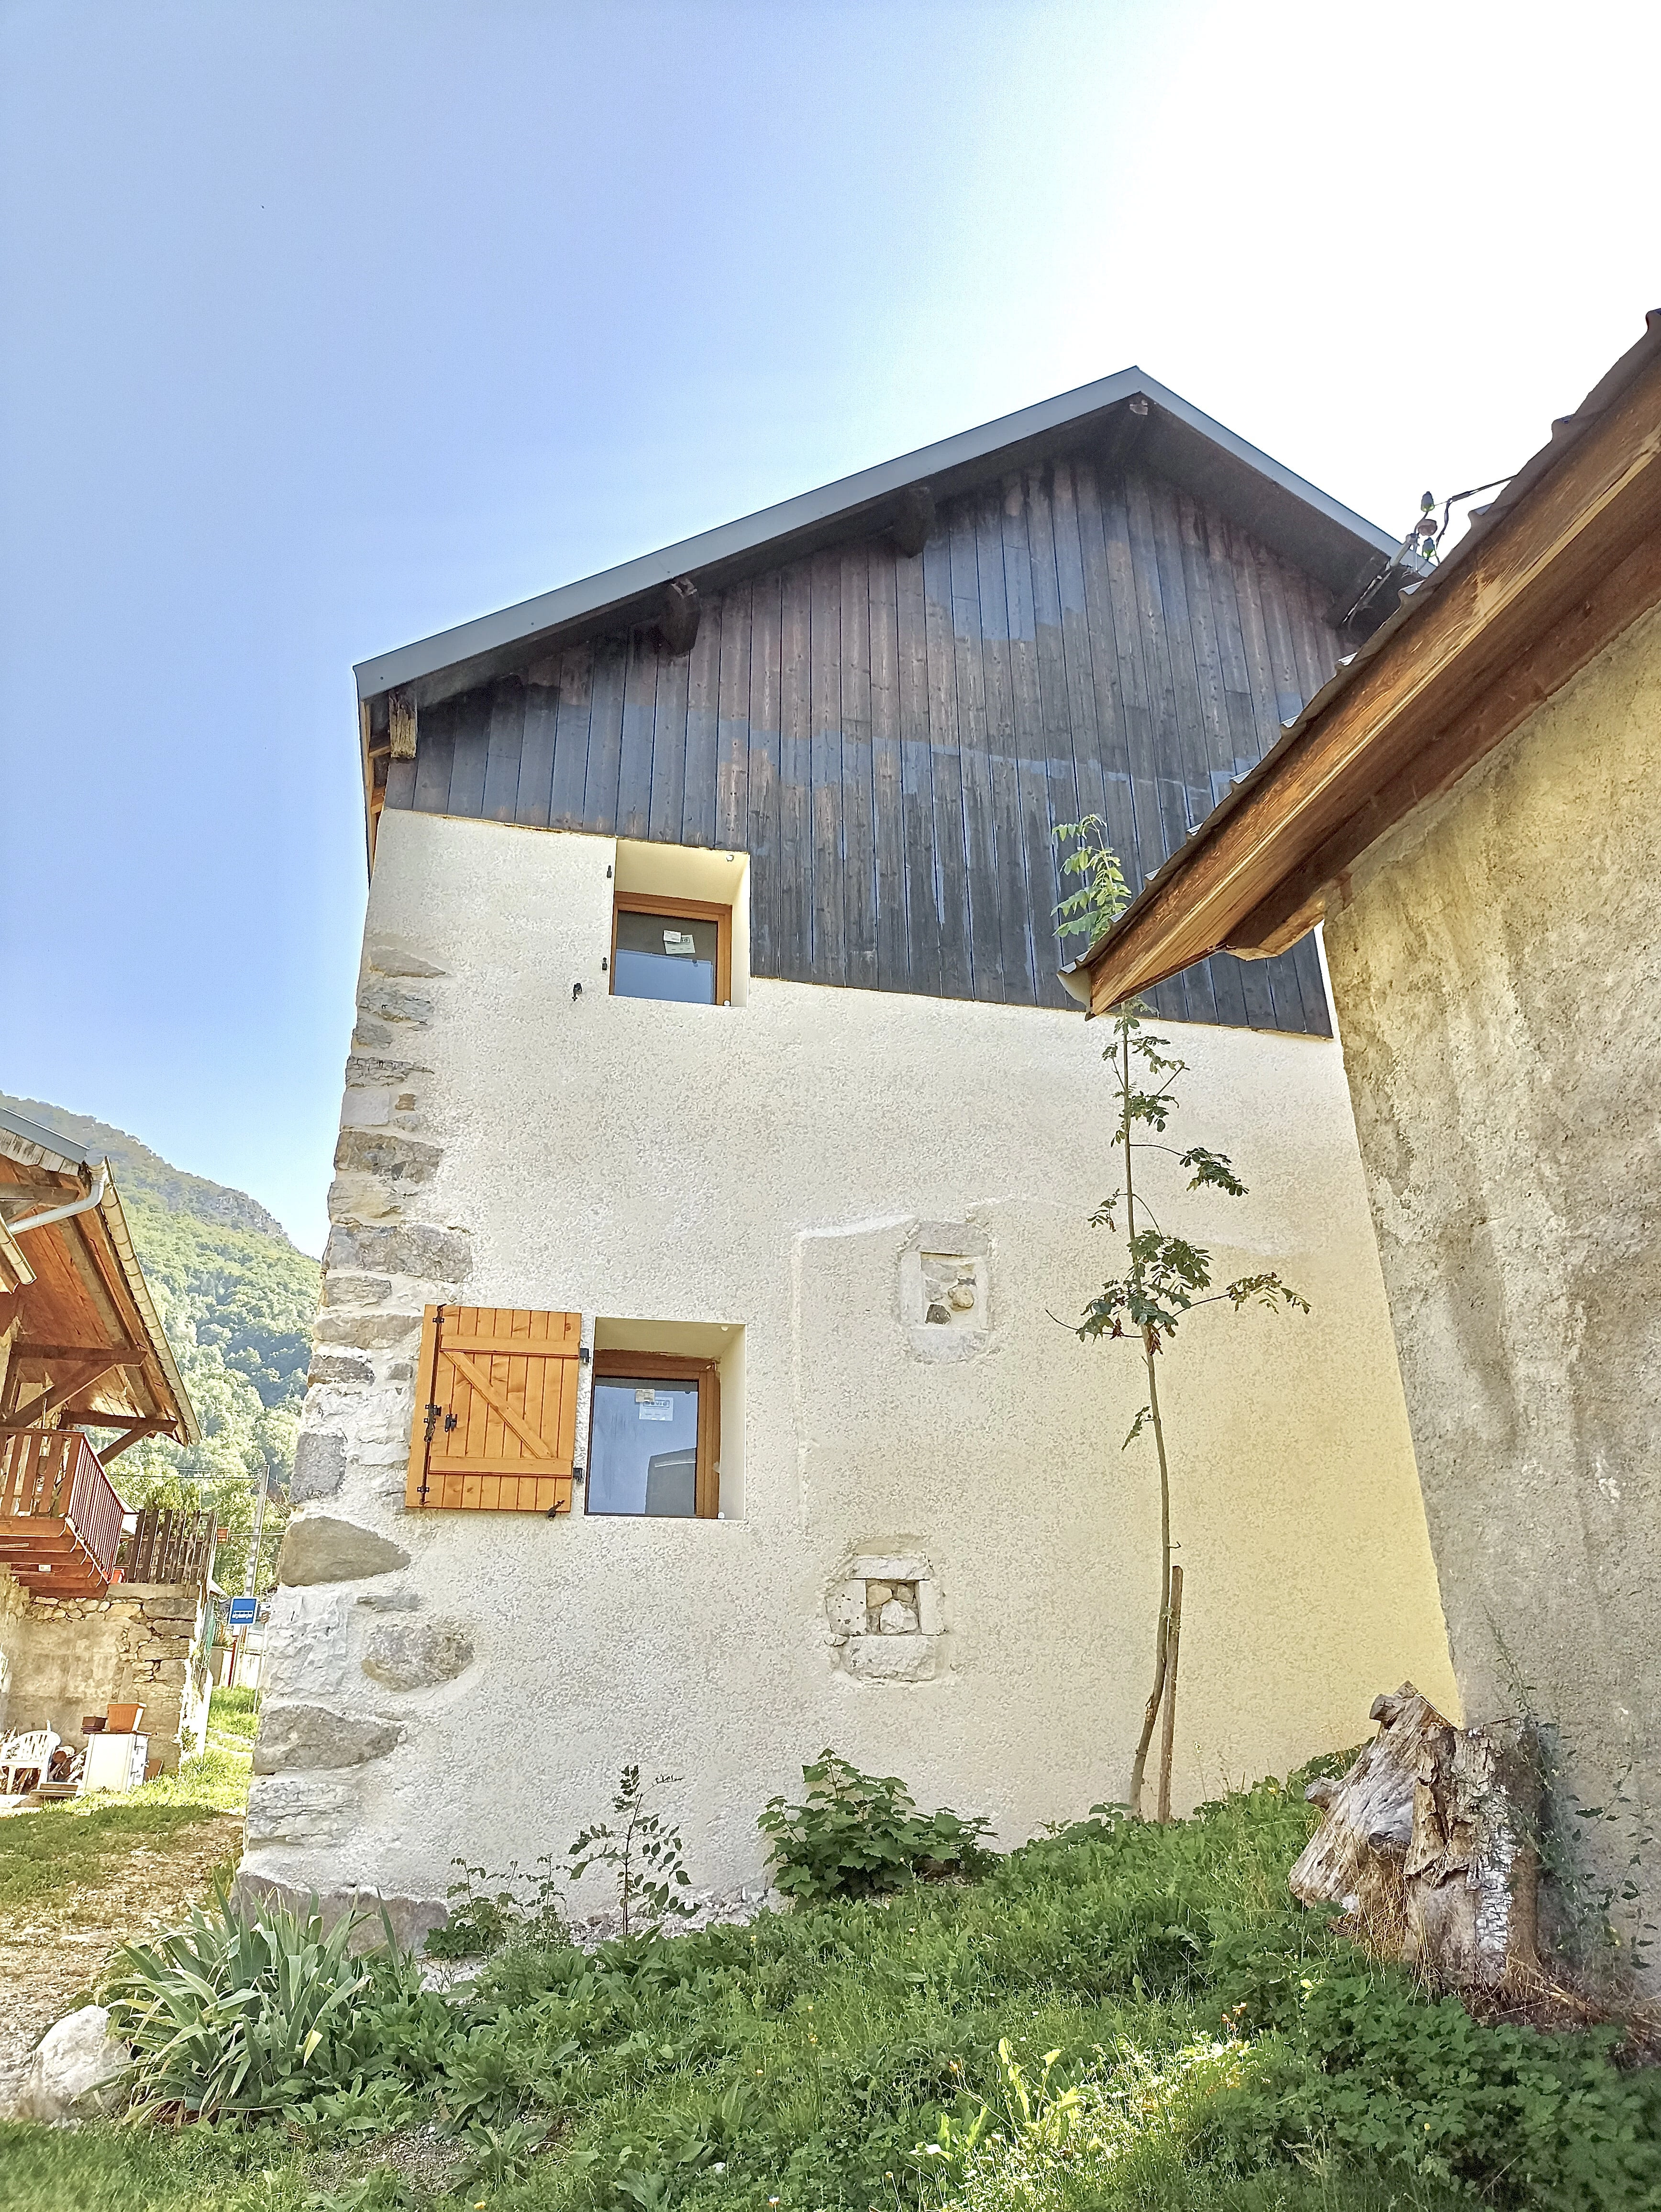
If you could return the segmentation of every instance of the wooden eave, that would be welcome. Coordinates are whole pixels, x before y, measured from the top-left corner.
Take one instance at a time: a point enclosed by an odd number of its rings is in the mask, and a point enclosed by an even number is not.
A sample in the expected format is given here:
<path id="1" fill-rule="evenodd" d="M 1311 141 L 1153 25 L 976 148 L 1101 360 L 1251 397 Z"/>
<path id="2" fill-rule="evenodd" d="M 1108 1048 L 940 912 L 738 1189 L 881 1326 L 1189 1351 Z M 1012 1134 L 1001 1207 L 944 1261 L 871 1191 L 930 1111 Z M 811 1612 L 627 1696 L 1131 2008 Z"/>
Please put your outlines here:
<path id="1" fill-rule="evenodd" d="M 1456 782 L 1640 616 L 1661 601 L 1661 310 L 1638 346 L 1621 360 L 1444 564 L 1310 703 L 1275 747 L 1149 882 L 1086 961 L 1091 1013 L 1101 1013 L 1220 950 L 1250 957 L 1283 952 L 1323 917 L 1329 898 L 1357 859 L 1411 811 Z"/>
<path id="2" fill-rule="evenodd" d="M 24 1259 L 30 1278 L 0 1297 L 0 1330 L 15 1322 L 6 1387 L 13 1405 L 23 1395 L 22 1419 L 42 1383 L 65 1395 L 47 1418 L 64 1425 L 128 1428 L 137 1422 L 187 1445 L 199 1441 L 200 1431 L 137 1258 L 113 1179 L 107 1178 L 99 1205 L 70 1218 L 4 1239 Z M 13 1218 L 83 1197 L 90 1163 L 38 1154 L 33 1160 L 19 1160 L 16 1145 L 0 1153 L 0 1188 L 23 1202 L 9 1207 Z M 97 1370 L 105 1357 L 119 1363 Z"/>

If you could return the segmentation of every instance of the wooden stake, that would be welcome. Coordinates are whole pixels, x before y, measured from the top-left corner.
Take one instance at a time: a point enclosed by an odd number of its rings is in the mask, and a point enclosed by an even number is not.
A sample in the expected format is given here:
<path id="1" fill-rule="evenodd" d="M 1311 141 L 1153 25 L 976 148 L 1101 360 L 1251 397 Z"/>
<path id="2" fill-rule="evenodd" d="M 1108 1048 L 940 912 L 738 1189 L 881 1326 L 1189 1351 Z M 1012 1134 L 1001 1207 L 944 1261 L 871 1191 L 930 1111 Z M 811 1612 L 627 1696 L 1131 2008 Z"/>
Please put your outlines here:
<path id="1" fill-rule="evenodd" d="M 1171 1819 L 1171 1790 L 1173 1754 L 1177 1681 L 1181 1619 L 1183 1571 L 1181 1566 L 1173 1564 L 1166 1645 L 1166 1659 L 1157 1809 L 1158 1822 L 1167 1825 Z"/>

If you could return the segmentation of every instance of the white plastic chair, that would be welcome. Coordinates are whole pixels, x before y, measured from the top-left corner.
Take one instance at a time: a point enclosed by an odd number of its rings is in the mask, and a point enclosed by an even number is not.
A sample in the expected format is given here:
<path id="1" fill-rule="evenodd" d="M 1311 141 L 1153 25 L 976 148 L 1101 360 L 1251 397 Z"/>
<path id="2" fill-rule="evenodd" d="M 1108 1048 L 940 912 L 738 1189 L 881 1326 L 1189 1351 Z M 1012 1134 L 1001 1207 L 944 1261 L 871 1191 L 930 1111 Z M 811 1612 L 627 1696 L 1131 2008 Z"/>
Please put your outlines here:
<path id="1" fill-rule="evenodd" d="M 40 1781 L 49 1778 L 52 1758 L 62 1740 L 48 1728 L 12 1735 L 0 1749 L 0 1794 L 15 1795 L 17 1776 L 39 1769 Z"/>

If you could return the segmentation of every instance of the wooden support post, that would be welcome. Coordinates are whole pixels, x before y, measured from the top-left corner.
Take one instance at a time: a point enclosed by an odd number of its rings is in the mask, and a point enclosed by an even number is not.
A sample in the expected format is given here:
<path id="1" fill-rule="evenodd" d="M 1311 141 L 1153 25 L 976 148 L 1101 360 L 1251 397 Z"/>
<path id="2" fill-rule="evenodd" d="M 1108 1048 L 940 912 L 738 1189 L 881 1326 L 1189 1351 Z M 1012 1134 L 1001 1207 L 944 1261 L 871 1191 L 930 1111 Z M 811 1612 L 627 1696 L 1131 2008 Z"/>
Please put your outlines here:
<path id="1" fill-rule="evenodd" d="M 1168 1824 L 1171 1819 L 1171 1790 L 1173 1759 L 1176 1700 L 1183 1580 L 1183 1568 L 1173 1564 L 1166 1638 L 1166 1662 L 1156 1818 L 1160 1824 Z"/>

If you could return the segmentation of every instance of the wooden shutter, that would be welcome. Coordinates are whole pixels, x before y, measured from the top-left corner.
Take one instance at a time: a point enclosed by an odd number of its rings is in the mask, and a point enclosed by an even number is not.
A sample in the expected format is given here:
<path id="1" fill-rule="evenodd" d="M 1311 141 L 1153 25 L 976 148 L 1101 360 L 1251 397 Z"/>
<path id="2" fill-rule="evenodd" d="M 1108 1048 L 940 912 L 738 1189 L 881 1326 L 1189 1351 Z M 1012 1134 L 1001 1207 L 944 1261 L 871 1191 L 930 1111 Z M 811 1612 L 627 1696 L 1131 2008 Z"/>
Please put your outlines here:
<path id="1" fill-rule="evenodd" d="M 581 1326 L 578 1314 L 431 1305 L 425 1310 L 406 1492 L 407 1506 L 493 1511 L 568 1512 L 571 1504 Z"/>

